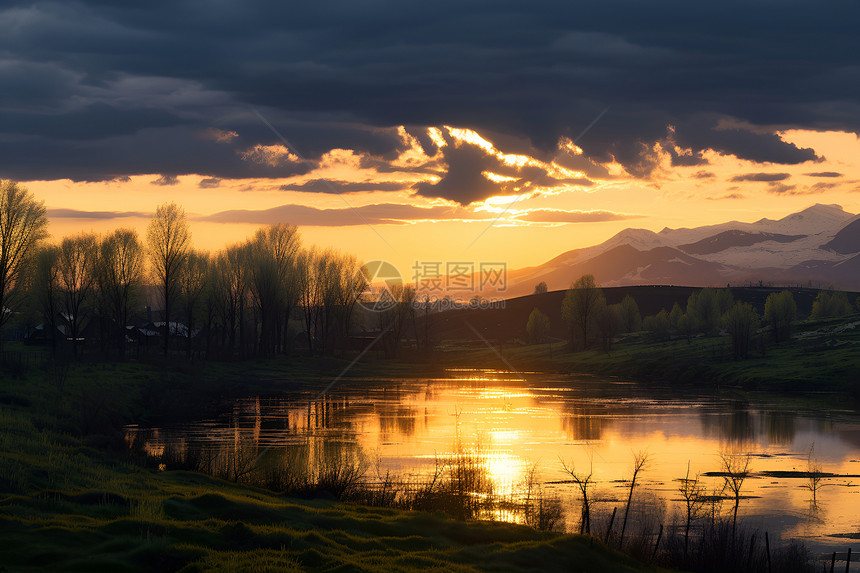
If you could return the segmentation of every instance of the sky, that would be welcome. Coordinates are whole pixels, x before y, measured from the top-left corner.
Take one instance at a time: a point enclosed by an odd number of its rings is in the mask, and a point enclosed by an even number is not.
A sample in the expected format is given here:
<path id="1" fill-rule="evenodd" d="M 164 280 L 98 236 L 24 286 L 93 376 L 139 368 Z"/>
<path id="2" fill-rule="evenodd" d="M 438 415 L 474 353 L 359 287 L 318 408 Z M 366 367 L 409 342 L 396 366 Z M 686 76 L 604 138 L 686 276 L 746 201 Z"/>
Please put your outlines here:
<path id="1" fill-rule="evenodd" d="M 384 1 L 306 3 L 172 0 L 135 5 L 102 1 L 4 2 L 0 18 L 0 178 L 19 180 L 47 205 L 53 239 L 83 231 L 106 232 L 119 226 L 143 230 L 157 205 L 174 200 L 187 211 L 196 247 L 213 251 L 244 239 L 262 224 L 299 224 L 305 243 L 348 251 L 363 260 L 388 259 L 406 274 L 415 261 L 504 261 L 510 269 L 539 264 L 567 250 L 600 243 L 626 227 L 659 229 L 782 217 L 816 203 L 839 204 L 852 213 L 860 212 L 860 37 L 856 32 L 860 3 L 831 1 L 675 2 L 528 3 L 501 1 L 411 3 Z"/>

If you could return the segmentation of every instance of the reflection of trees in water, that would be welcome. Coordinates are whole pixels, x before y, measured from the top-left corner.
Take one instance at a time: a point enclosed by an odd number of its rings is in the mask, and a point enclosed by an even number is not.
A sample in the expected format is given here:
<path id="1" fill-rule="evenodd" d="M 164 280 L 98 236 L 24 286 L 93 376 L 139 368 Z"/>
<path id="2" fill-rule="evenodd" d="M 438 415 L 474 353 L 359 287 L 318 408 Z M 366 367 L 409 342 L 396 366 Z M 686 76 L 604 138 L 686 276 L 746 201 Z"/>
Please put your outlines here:
<path id="1" fill-rule="evenodd" d="M 407 436 L 414 435 L 417 411 L 411 407 L 400 404 L 382 404 L 377 410 L 380 426 L 380 430 L 384 437 L 393 433 Z"/>
<path id="2" fill-rule="evenodd" d="M 784 445 L 790 444 L 794 441 L 797 431 L 797 415 L 789 411 L 771 411 L 763 412 L 750 409 L 746 403 L 737 401 L 732 403 L 726 411 L 701 413 L 700 419 L 704 430 L 707 435 L 715 435 L 719 437 L 720 441 L 728 444 L 735 448 L 748 448 L 766 438 L 769 444 Z"/>
<path id="3" fill-rule="evenodd" d="M 409 436 L 414 435 L 417 411 L 408 403 L 418 395 L 423 393 L 426 399 L 432 395 L 429 385 L 422 388 L 415 385 L 405 385 L 397 384 L 389 387 L 383 387 L 372 400 L 373 413 L 378 417 L 380 431 L 384 439 L 388 439 L 388 434 L 398 434 Z"/>
<path id="4" fill-rule="evenodd" d="M 731 404 L 725 412 L 711 412 L 703 413 L 700 418 L 705 433 L 709 435 L 717 435 L 720 441 L 731 445 L 733 450 L 750 446 L 757 442 L 757 437 L 759 433 L 756 417 L 750 411 L 745 403 L 737 401 Z"/>
<path id="5" fill-rule="evenodd" d="M 791 444 L 794 440 L 796 433 L 796 415 L 789 412 L 768 412 L 764 417 L 767 434 L 770 443 L 780 445 Z"/>
<path id="6" fill-rule="evenodd" d="M 603 405 L 584 402 L 579 404 L 571 404 L 562 415 L 562 427 L 570 440 L 596 440 L 600 439 L 603 431 L 609 427 L 610 419 L 607 415 L 607 408 Z"/>

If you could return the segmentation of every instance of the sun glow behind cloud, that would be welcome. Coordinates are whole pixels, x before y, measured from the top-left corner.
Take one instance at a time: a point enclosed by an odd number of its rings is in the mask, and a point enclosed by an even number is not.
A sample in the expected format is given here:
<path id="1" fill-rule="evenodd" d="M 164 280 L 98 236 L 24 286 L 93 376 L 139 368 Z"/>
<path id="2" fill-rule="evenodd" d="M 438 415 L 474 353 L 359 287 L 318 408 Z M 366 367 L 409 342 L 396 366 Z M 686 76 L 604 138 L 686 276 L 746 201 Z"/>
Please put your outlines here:
<path id="1" fill-rule="evenodd" d="M 660 165 L 648 179 L 630 176 L 615 160 L 598 164 L 604 175 L 586 174 L 587 148 L 561 138 L 555 158 L 543 160 L 518 153 L 506 153 L 475 130 L 446 126 L 425 128 L 427 137 L 439 148 L 432 156 L 404 126 L 393 130 L 403 143 L 396 157 L 383 158 L 346 148 L 334 148 L 308 163 L 308 172 L 281 178 L 214 179 L 205 175 L 142 175 L 106 182 L 36 181 L 25 183 L 58 215 L 51 220 L 54 238 L 90 229 L 103 232 L 118 226 L 132 226 L 142 233 L 149 213 L 161 202 L 176 200 L 191 216 L 196 245 L 212 251 L 250 235 L 256 224 L 207 221 L 208 216 L 233 210 L 260 211 L 291 205 L 320 210 L 302 232 L 308 242 L 350 250 L 363 259 L 390 258 L 405 269 L 417 258 L 462 259 L 464 247 L 483 231 L 485 236 L 469 252 L 469 257 L 506 260 L 512 268 L 540 263 L 564 250 L 596 244 L 631 224 L 658 231 L 664 227 L 694 226 L 734 219 L 778 218 L 817 202 L 840 203 L 850 212 L 860 211 L 860 144 L 854 133 L 789 131 L 778 134 L 786 141 L 814 149 L 825 158 L 822 162 L 772 166 L 711 151 L 702 152 L 702 165 L 673 165 L 670 150 L 659 143 L 652 150 Z M 482 178 L 507 190 L 465 207 L 442 197 L 420 196 L 413 189 L 420 182 L 437 183 L 447 170 L 441 149 L 448 145 L 472 146 L 498 162 L 499 169 L 479 171 Z M 269 165 L 303 161 L 286 147 L 277 144 L 252 146 L 244 151 L 247 162 Z M 381 204 L 394 205 L 386 210 L 399 224 L 373 223 L 377 231 L 399 249 L 393 254 L 352 210 Z M 327 212 L 337 216 L 338 227 L 319 226 Z M 233 132 L 211 132 L 210 136 L 229 142 L 238 136 Z M 75 218 L 62 209 L 76 209 L 94 213 Z M 548 175 L 549 179 L 532 179 L 534 173 Z M 351 217 L 356 220 L 350 227 L 342 224 Z M 671 152 L 684 154 L 677 146 Z"/>

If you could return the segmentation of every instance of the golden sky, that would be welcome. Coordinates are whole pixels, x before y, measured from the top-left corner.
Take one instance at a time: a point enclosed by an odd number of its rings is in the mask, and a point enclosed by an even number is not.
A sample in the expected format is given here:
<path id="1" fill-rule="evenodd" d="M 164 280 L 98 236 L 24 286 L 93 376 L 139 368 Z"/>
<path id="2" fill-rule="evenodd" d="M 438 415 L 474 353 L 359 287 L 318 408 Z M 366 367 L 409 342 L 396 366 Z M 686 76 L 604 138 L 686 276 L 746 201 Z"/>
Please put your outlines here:
<path id="1" fill-rule="evenodd" d="M 860 139 L 852 132 L 778 131 L 779 138 L 800 148 L 813 148 L 821 160 L 790 165 L 756 162 L 706 150 L 695 165 L 674 165 L 665 140 L 646 150 L 656 165 L 647 177 L 634 177 L 615 161 L 603 162 L 589 158 L 586 144 L 581 148 L 565 138 L 559 141 L 557 154 L 549 159 L 508 152 L 486 135 L 452 126 L 428 129 L 428 135 L 439 147 L 431 157 L 404 128 L 397 130 L 404 144 L 397 158 L 381 158 L 353 150 L 333 149 L 301 175 L 276 179 L 218 179 L 192 174 L 168 177 L 157 174 L 133 176 L 106 182 L 30 181 L 23 183 L 48 207 L 52 240 L 83 231 L 102 233 L 121 226 L 144 232 L 148 219 L 159 204 L 175 200 L 187 211 L 196 248 L 213 251 L 246 238 L 262 223 L 284 222 L 298 224 L 306 245 L 335 248 L 355 254 L 360 260 L 388 259 L 405 275 L 416 261 L 503 261 L 511 269 L 540 264 L 564 251 L 600 243 L 626 227 L 650 229 L 691 227 L 736 220 L 750 222 L 763 218 L 777 219 L 817 203 L 838 204 L 851 213 L 860 213 Z M 441 185 L 458 185 L 457 175 L 477 164 L 494 166 L 480 172 L 481 199 L 465 205 L 438 197 L 452 194 Z M 259 164 L 278 165 L 303 162 L 283 145 L 254 146 L 243 152 L 243 160 Z M 463 168 L 443 152 L 448 149 L 470 155 Z M 210 137 L 229 142 L 236 134 L 211 130 Z M 473 173 L 463 176 L 463 185 L 477 185 Z M 673 154 L 682 156 L 690 152 L 676 147 Z M 433 186 L 423 196 L 421 185 Z"/>

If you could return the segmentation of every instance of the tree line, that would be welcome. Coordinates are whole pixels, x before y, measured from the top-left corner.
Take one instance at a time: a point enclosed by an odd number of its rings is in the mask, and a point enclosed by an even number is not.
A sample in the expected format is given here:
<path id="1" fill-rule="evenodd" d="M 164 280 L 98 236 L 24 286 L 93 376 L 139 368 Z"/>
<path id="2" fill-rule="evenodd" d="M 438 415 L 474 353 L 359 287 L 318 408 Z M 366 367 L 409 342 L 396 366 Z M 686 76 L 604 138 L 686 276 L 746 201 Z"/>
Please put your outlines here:
<path id="1" fill-rule="evenodd" d="M 659 340 L 666 340 L 673 336 L 691 338 L 696 335 L 713 335 L 724 330 L 731 339 L 735 359 L 745 359 L 748 355 L 753 337 L 765 322 L 775 343 L 782 343 L 791 337 L 792 324 L 797 320 L 797 306 L 792 293 L 787 290 L 769 294 L 765 302 L 763 316 L 749 303 L 735 300 L 729 289 L 704 288 L 693 292 L 689 297 L 684 308 L 676 302 L 670 311 L 662 309 L 656 314 L 643 318 L 635 299 L 629 294 L 619 303 L 607 305 L 604 295 L 592 275 L 584 275 L 573 283 L 566 293 L 561 308 L 561 317 L 568 330 L 570 347 L 575 350 L 598 346 L 609 352 L 616 335 L 646 330 Z M 853 312 L 854 307 L 844 292 L 820 291 L 813 303 L 810 319 L 821 319 L 841 317 Z M 526 325 L 527 338 L 532 342 L 541 342 L 549 336 L 550 318 L 535 308 L 531 314 Z M 539 285 L 534 292 L 545 292 L 545 285 Z M 860 311 L 860 297 L 855 305 Z"/>
<path id="2" fill-rule="evenodd" d="M 194 248 L 185 211 L 174 202 L 158 206 L 142 239 L 134 229 L 121 228 L 101 237 L 90 232 L 65 237 L 55 244 L 48 243 L 46 208 L 27 190 L 13 181 L 0 181 L 0 330 L 14 316 L 27 325 L 43 324 L 51 344 L 68 343 L 74 356 L 79 354 L 85 328 L 104 355 L 125 356 L 131 321 L 144 322 L 147 298 L 154 302 L 155 312 L 149 310 L 163 354 L 182 349 L 189 358 L 192 354 L 242 358 L 287 353 L 300 340 L 311 353 L 332 353 L 348 334 L 358 293 L 363 290 L 366 279 L 356 258 L 334 250 L 303 246 L 298 229 L 294 225 L 279 224 L 262 227 L 249 239 L 211 254 Z"/>

